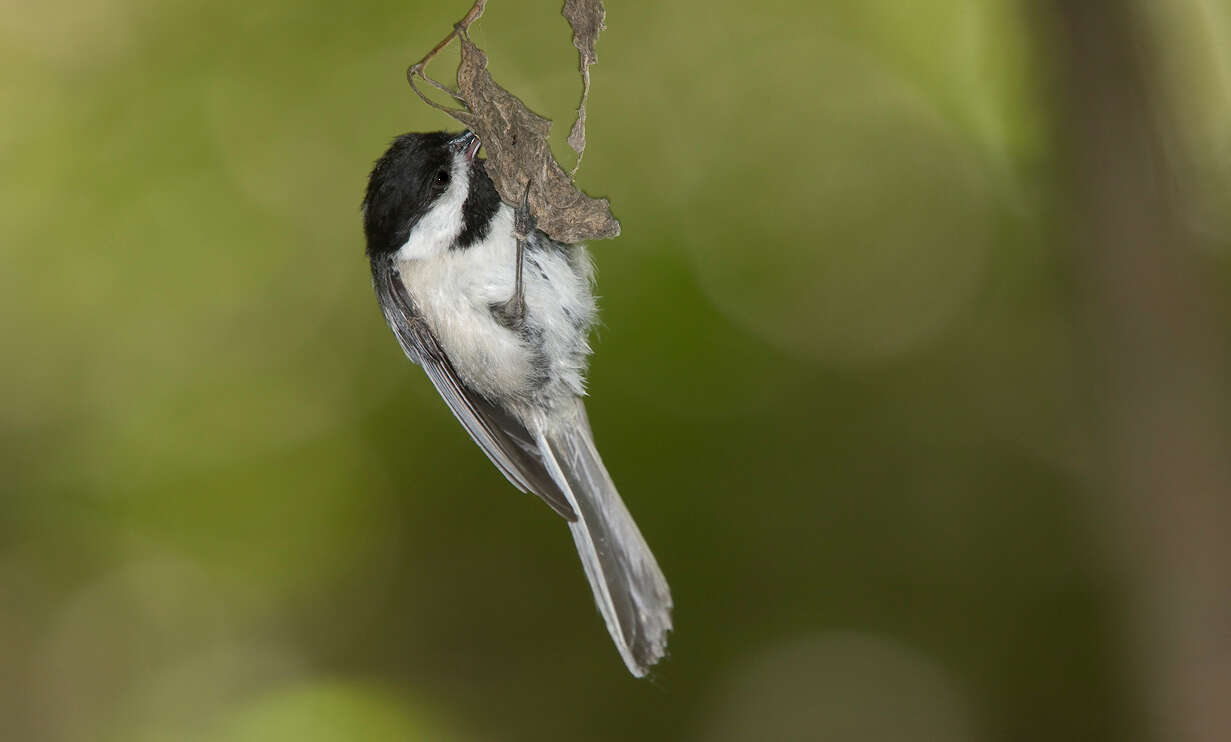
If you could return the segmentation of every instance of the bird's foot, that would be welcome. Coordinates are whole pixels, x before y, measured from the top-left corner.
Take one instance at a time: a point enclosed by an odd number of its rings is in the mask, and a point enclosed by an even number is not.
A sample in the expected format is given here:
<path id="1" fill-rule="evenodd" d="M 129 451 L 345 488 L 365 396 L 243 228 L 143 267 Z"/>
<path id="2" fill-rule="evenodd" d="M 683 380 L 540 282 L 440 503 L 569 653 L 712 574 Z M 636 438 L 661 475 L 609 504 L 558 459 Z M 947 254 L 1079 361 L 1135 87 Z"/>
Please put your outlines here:
<path id="1" fill-rule="evenodd" d="M 531 212 L 528 202 L 531 182 L 527 182 L 522 202 L 515 211 L 514 226 L 514 235 L 517 243 L 514 293 L 508 301 L 491 305 L 492 312 L 500 323 L 510 329 L 519 330 L 524 326 L 526 307 L 524 298 L 523 267 L 525 251 L 527 242 L 536 229 L 537 221 Z"/>

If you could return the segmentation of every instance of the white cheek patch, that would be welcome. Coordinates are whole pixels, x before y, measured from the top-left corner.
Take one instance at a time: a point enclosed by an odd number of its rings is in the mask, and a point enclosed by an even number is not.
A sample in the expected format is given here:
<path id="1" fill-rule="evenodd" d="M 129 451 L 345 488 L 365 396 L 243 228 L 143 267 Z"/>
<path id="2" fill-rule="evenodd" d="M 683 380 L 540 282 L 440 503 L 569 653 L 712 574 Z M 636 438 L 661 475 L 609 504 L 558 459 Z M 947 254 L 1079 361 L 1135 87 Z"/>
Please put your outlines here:
<path id="1" fill-rule="evenodd" d="M 461 233 L 464 226 L 463 207 L 468 195 L 469 166 L 464 157 L 455 154 L 453 162 L 449 186 L 412 229 L 407 240 L 396 252 L 397 261 L 409 261 L 427 258 L 445 253 Z"/>

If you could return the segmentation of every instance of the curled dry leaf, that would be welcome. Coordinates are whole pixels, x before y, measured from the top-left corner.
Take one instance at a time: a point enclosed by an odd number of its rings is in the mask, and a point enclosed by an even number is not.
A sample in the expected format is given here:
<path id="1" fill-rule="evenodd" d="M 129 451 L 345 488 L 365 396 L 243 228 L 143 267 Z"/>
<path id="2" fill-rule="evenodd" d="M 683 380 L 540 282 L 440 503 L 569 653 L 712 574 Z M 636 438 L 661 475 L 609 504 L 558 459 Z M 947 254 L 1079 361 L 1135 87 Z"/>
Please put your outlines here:
<path id="1" fill-rule="evenodd" d="M 569 145 L 578 155 L 577 161 L 571 173 L 575 174 L 581 163 L 586 144 L 585 136 L 586 110 L 590 86 L 589 66 L 597 62 L 596 44 L 599 33 L 605 29 L 605 9 L 601 0 L 565 0 L 562 12 L 573 31 L 573 43 L 579 53 L 579 68 L 582 76 L 583 86 L 576 119 L 567 140 Z"/>
<path id="2" fill-rule="evenodd" d="M 595 199 L 582 192 L 553 156 L 547 139 L 552 122 L 528 109 L 522 101 L 491 78 L 486 54 L 466 36 L 466 30 L 482 14 L 487 0 L 478 0 L 467 15 L 443 41 L 408 70 L 408 81 L 426 103 L 449 114 L 480 137 L 486 156 L 486 168 L 504 202 L 519 205 L 530 181 L 529 204 L 541 230 L 559 242 L 572 243 L 617 236 L 621 230 L 606 199 Z M 588 66 L 595 60 L 594 43 L 603 26 L 604 10 L 599 0 L 567 0 L 564 13 L 574 31 L 574 43 L 580 52 L 584 89 L 576 123 L 568 140 L 579 156 L 584 149 L 585 104 L 589 83 Z M 458 91 L 452 91 L 424 74 L 427 63 L 455 36 L 461 43 L 461 60 L 457 73 Z M 414 85 L 417 76 L 465 105 L 462 110 L 443 106 L 430 99 Z"/>
<path id="3" fill-rule="evenodd" d="M 556 240 L 567 243 L 613 237 L 619 234 L 619 224 L 612 214 L 608 200 L 591 198 L 579 189 L 553 156 L 547 139 L 552 121 L 529 110 L 521 100 L 495 82 L 487 70 L 487 55 L 466 37 L 461 36 L 461 61 L 457 75 L 461 98 L 470 110 L 449 110 L 450 114 L 477 134 L 485 149 L 487 171 L 504 201 L 513 204 L 520 203 L 528 178 L 531 182 L 529 202 L 540 229 Z"/>

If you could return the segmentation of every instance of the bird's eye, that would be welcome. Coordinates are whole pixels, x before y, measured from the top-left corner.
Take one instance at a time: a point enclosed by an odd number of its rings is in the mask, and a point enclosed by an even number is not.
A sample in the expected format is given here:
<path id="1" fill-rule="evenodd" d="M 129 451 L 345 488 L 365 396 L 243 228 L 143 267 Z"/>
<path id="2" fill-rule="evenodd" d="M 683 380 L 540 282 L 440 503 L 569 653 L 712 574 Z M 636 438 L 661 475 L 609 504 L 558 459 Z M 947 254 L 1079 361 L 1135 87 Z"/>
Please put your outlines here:
<path id="1" fill-rule="evenodd" d="M 448 170 L 439 170 L 435 176 L 434 181 L 434 185 L 439 188 L 443 188 L 447 186 L 450 180 L 450 174 Z"/>

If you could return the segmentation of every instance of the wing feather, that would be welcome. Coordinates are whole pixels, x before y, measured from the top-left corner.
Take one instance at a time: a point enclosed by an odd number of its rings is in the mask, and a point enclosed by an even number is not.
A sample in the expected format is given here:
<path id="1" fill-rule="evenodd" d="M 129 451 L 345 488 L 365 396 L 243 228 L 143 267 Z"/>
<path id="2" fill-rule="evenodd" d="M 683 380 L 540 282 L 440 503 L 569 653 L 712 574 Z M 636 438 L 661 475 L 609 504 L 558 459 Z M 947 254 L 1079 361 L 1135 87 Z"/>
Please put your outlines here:
<path id="1" fill-rule="evenodd" d="M 569 522 L 577 520 L 577 514 L 546 468 L 535 438 L 516 417 L 471 389 L 460 379 L 447 355 L 414 305 L 394 266 L 386 259 L 378 258 L 372 261 L 373 280 L 386 320 L 408 358 L 422 367 L 438 392 L 474 441 L 508 480 L 521 491 L 536 494 Z"/>

